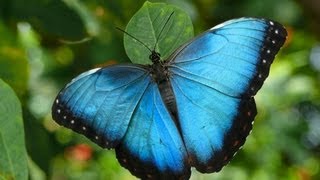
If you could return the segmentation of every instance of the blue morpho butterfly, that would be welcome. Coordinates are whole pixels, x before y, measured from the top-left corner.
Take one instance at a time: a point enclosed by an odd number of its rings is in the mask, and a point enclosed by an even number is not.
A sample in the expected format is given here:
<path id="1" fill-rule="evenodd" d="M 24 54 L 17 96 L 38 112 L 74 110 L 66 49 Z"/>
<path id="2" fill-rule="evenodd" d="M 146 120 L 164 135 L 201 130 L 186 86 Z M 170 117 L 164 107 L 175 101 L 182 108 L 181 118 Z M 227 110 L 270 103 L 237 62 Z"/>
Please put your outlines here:
<path id="1" fill-rule="evenodd" d="M 143 179 L 188 179 L 191 174 L 190 167 L 195 167 L 199 171 L 203 173 L 217 172 L 230 161 L 236 152 L 244 143 L 252 128 L 253 121 L 257 113 L 255 102 L 253 97 L 261 87 L 269 72 L 270 66 L 276 54 L 284 43 L 287 35 L 285 28 L 277 22 L 263 19 L 249 18 L 241 18 L 228 21 L 212 28 L 196 37 L 179 48 L 165 61 L 160 61 L 160 54 L 152 50 L 150 57 L 153 65 L 141 65 L 135 64 L 115 65 L 94 69 L 83 73 L 71 81 L 58 95 L 52 107 L 52 116 L 56 122 L 86 136 L 103 148 L 115 148 L 117 158 L 121 165 L 129 170 L 134 175 Z"/>

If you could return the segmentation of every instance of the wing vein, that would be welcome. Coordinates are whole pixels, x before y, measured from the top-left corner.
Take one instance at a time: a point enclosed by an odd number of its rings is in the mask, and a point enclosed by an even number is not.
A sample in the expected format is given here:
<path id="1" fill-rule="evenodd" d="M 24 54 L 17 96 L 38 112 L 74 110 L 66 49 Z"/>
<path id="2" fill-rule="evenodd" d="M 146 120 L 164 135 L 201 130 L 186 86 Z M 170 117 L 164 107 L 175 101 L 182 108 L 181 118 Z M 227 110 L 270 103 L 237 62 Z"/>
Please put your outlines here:
<path id="1" fill-rule="evenodd" d="M 172 71 L 174 74 L 184 78 L 188 79 L 192 81 L 206 86 L 212 89 L 213 89 L 218 92 L 229 97 L 236 98 L 238 99 L 242 97 L 239 96 L 235 96 L 227 94 L 226 93 L 219 90 L 207 84 L 203 83 L 199 81 L 194 80 L 194 79 L 177 72 L 173 71 Z M 184 70 L 177 66 L 174 66 L 174 68 L 176 68 L 186 73 L 187 74 L 191 74 L 189 75 L 195 76 L 199 78 L 201 78 L 214 83 L 214 84 L 218 84 L 223 87 L 230 89 L 230 88 L 226 86 L 221 84 L 222 83 L 216 82 L 211 80 L 197 75 L 190 72 Z"/>

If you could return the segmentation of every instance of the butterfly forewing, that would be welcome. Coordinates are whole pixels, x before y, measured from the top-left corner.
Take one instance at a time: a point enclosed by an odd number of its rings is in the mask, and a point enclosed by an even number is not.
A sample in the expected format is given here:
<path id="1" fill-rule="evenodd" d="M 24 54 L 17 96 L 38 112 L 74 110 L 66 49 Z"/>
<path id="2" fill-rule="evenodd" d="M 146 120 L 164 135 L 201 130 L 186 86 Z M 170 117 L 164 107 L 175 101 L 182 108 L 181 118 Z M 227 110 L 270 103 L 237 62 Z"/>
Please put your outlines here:
<path id="1" fill-rule="evenodd" d="M 145 90 L 150 82 L 149 75 L 146 70 L 140 67 L 131 65 L 117 65 L 100 69 L 92 70 L 82 74 L 76 78 L 63 89 L 61 91 L 56 98 L 52 110 L 53 119 L 60 124 L 80 133 L 85 135 L 90 139 L 103 147 L 113 148 L 118 144 L 125 134 L 134 111 Z"/>

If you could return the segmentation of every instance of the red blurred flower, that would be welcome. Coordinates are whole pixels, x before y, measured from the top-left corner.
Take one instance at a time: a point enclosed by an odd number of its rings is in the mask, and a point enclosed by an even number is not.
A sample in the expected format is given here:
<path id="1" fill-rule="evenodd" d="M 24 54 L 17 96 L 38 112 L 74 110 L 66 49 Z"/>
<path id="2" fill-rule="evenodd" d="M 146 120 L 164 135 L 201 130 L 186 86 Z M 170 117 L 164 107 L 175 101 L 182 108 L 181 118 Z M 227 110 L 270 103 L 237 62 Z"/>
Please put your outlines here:
<path id="1" fill-rule="evenodd" d="M 86 161 L 91 159 L 92 157 L 92 149 L 89 145 L 85 144 L 80 144 L 68 148 L 66 152 L 67 153 L 67 157 L 74 160 L 82 161 Z"/>

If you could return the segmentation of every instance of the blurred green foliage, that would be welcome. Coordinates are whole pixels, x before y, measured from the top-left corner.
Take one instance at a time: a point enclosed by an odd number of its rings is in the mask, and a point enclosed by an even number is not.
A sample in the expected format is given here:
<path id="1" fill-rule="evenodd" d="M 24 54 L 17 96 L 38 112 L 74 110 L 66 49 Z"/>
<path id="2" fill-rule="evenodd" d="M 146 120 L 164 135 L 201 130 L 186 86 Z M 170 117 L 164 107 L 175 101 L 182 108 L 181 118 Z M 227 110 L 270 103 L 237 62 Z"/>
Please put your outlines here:
<path id="1" fill-rule="evenodd" d="M 0 179 L 12 179 L 27 180 L 28 178 L 27 154 L 25 146 L 23 125 L 21 105 L 17 97 L 12 89 L 4 82 L 0 78 L 0 115 L 0 150 L 1 154 L 0 159 Z"/>
<path id="2" fill-rule="evenodd" d="M 107 0 L 98 1 L 78 0 L 32 0 L 28 1 L 16 0 L 0 0 L 0 78 L 10 85 L 19 97 L 22 105 L 27 151 L 29 156 L 29 179 L 135 179 L 128 171 L 120 167 L 112 151 L 103 150 L 82 136 L 60 127 L 52 120 L 50 110 L 53 100 L 58 92 L 67 82 L 80 73 L 95 67 L 117 63 L 130 62 L 123 47 L 123 34 L 114 27 L 125 28 L 131 17 L 144 4 L 143 0 L 130 1 L 122 0 L 115 1 Z M 258 112 L 252 132 L 243 148 L 221 172 L 204 175 L 194 171 L 191 179 L 303 179 L 320 179 L 320 60 L 319 29 L 320 19 L 311 7 L 320 7 L 320 3 L 316 1 L 310 6 L 310 1 L 278 0 L 263 1 L 257 0 L 168 0 L 163 2 L 173 4 L 187 12 L 193 21 L 196 35 L 228 19 L 244 16 L 264 17 L 278 21 L 285 25 L 289 33 L 288 40 L 272 66 L 270 75 L 261 91 L 256 95 Z"/>

